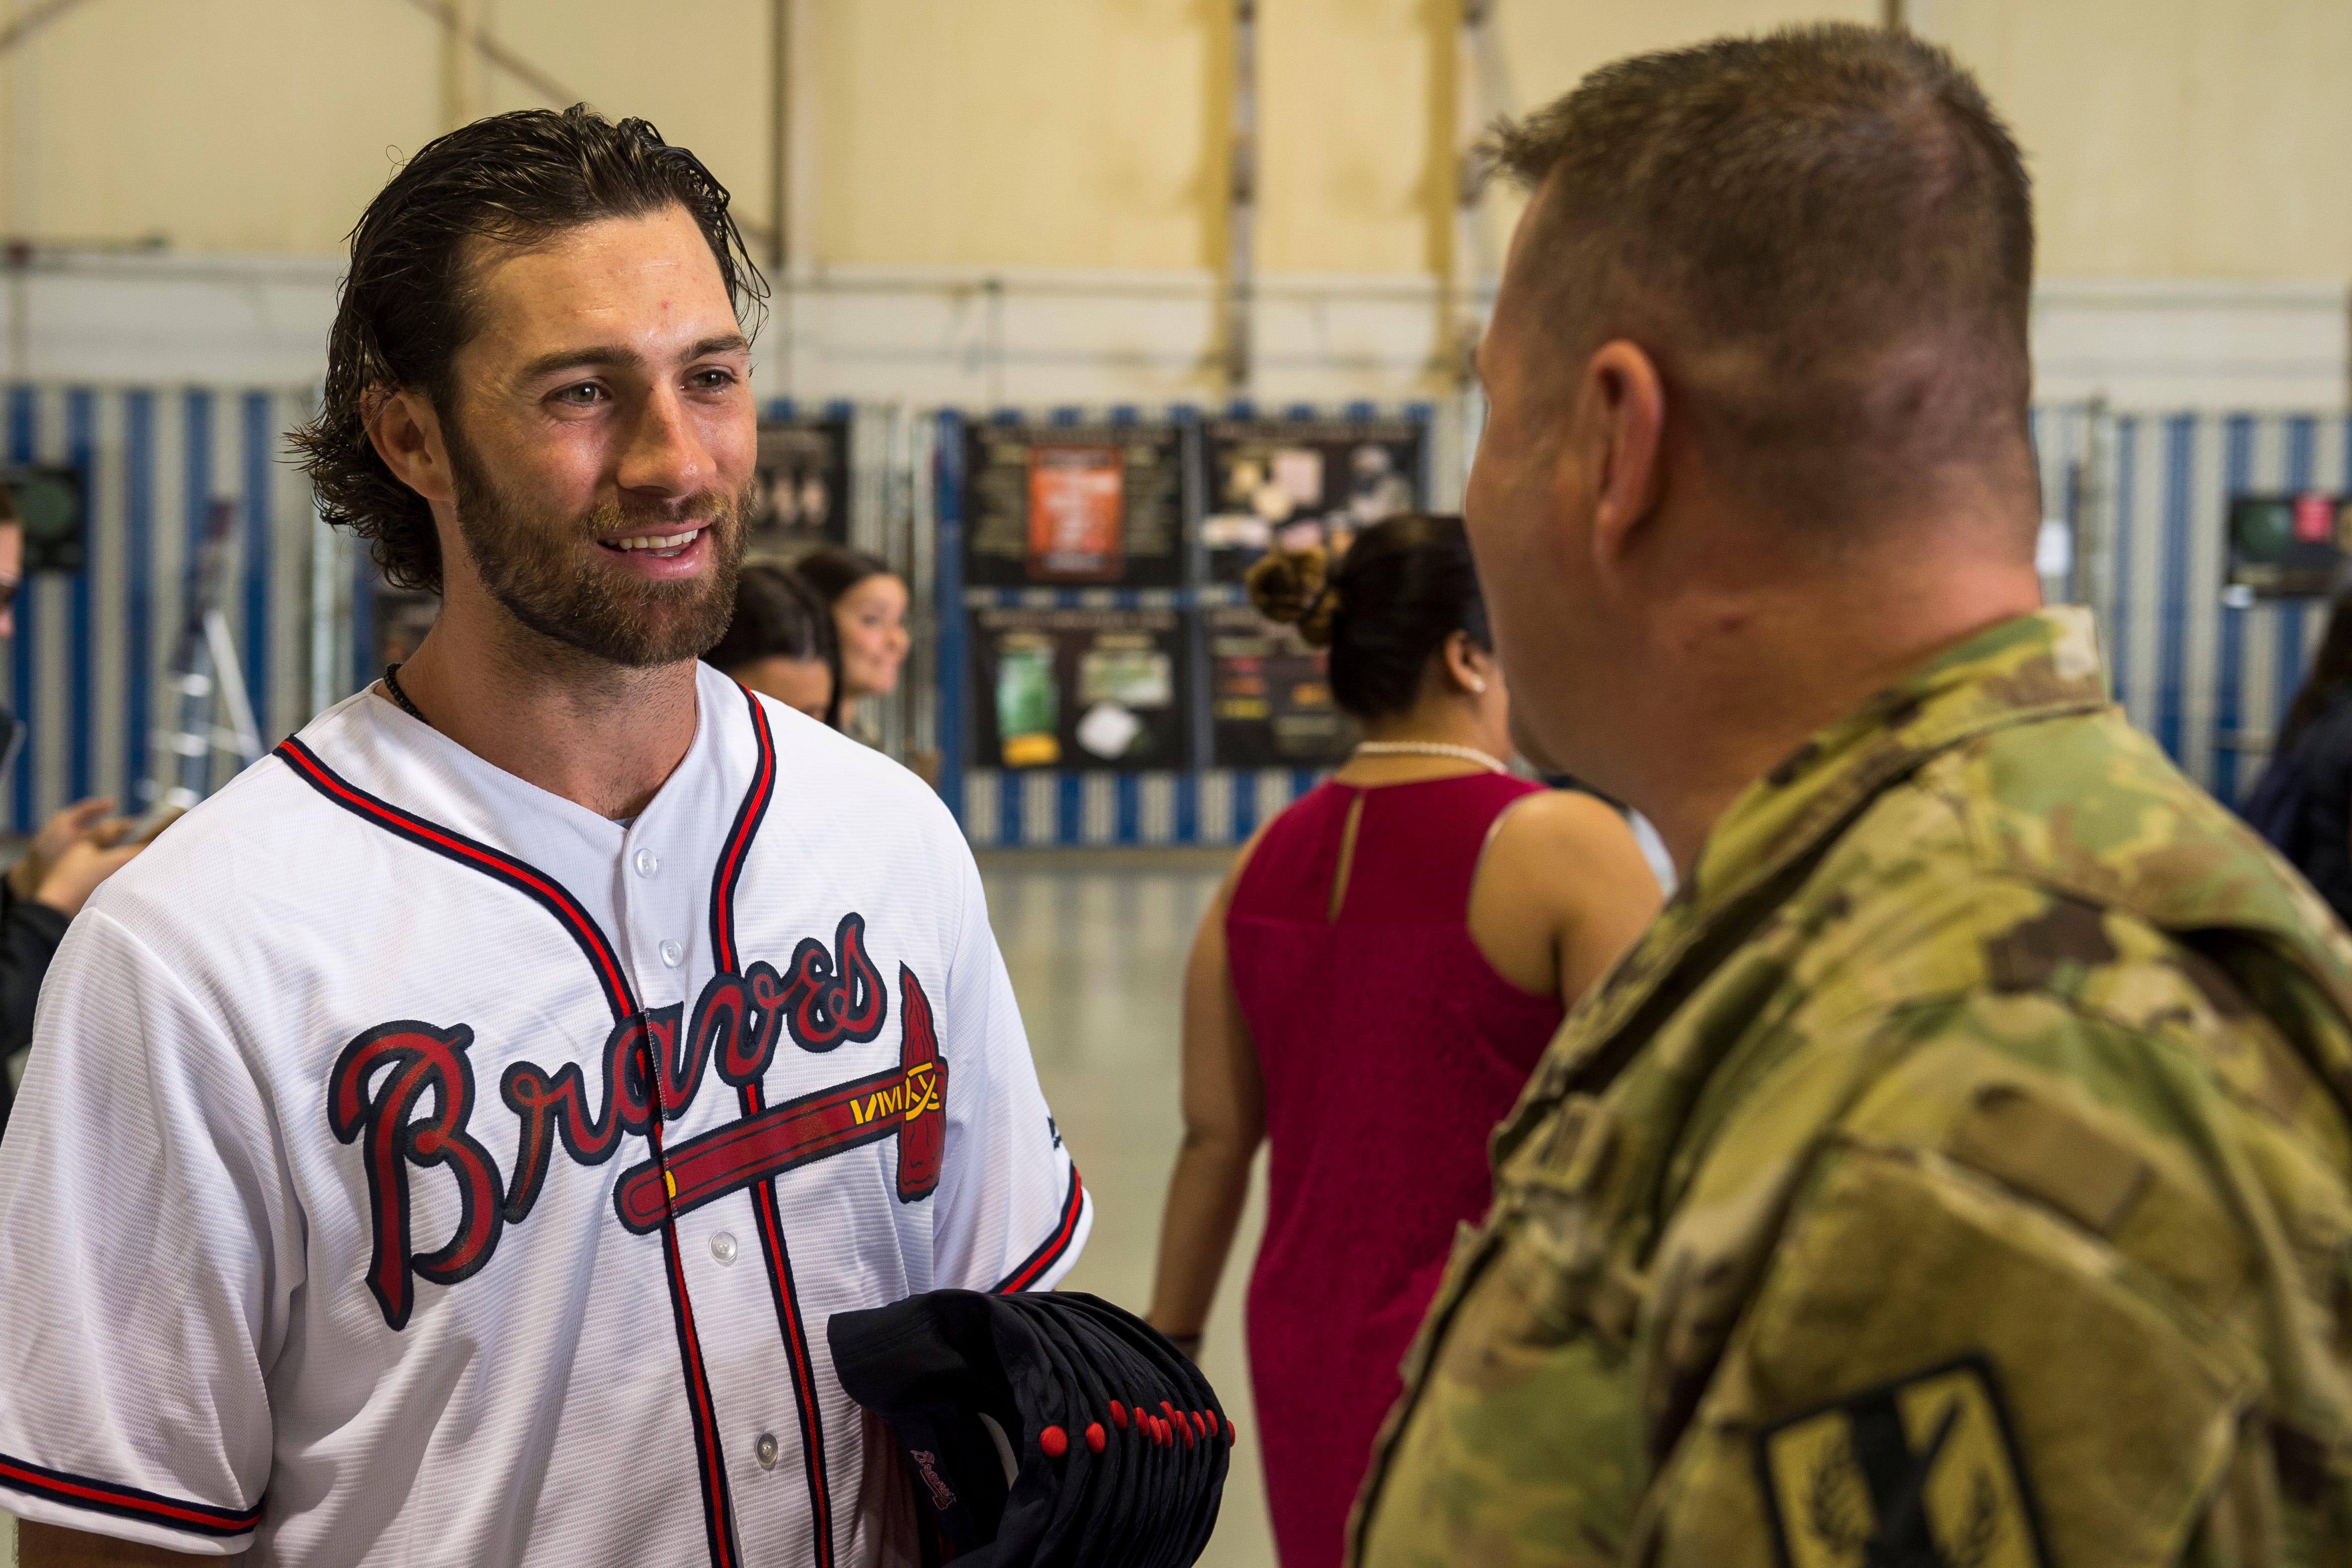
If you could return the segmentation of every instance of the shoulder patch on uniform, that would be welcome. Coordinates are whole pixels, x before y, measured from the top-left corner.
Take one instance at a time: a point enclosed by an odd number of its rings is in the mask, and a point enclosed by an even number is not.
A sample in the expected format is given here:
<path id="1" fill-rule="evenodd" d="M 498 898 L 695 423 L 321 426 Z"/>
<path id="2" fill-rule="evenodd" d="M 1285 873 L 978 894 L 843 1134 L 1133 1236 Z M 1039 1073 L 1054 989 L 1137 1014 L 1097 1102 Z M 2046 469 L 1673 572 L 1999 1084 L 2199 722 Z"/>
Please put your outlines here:
<path id="1" fill-rule="evenodd" d="M 1983 1357 L 1970 1354 L 1787 1418 L 1762 1429 L 1756 1439 L 1758 1468 L 1782 1568 L 2047 1568 L 2047 1552 L 1993 1369 Z"/>
<path id="2" fill-rule="evenodd" d="M 2051 894 L 2049 907 L 2041 915 L 1985 940 L 1984 954 L 1993 988 L 2005 992 L 2042 989 L 2063 978 L 2063 973 L 2070 965 L 2086 970 L 2115 961 L 2119 954 L 2105 927 L 2104 913 L 2097 904 L 2063 894 Z"/>

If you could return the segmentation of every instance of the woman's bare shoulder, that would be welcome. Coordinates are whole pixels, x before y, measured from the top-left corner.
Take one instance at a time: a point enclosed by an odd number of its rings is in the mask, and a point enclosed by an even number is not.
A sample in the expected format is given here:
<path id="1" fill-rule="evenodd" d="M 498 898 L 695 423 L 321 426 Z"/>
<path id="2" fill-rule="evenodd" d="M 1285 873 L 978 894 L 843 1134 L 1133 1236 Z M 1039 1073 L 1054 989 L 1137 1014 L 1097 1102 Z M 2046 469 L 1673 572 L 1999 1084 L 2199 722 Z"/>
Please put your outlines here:
<path id="1" fill-rule="evenodd" d="M 1554 789 L 1525 797 L 1508 807 L 1493 830 L 1482 867 L 1498 873 L 1498 885 L 1570 919 L 1617 905 L 1654 907 L 1661 896 L 1654 873 L 1623 815 L 1609 802 L 1583 791 Z"/>
<path id="2" fill-rule="evenodd" d="M 1509 841 L 1515 849 L 1601 850 L 1622 848 L 1638 854 L 1638 848 L 1624 817 L 1618 810 L 1598 797 L 1579 789 L 1549 789 L 1523 797 L 1505 809 L 1494 830 L 1496 845 Z"/>

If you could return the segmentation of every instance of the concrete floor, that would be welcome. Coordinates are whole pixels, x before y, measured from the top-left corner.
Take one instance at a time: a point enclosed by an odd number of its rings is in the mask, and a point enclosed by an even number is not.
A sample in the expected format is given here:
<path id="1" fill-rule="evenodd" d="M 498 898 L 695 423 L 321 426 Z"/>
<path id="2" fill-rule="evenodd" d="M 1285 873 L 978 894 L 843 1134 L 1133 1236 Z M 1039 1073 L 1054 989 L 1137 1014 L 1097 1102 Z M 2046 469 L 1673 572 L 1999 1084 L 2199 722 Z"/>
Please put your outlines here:
<path id="1" fill-rule="evenodd" d="M 1226 856 L 1180 851 L 1146 852 L 1007 852 L 982 857 L 992 920 L 1020 1002 L 1043 1087 L 1097 1204 L 1093 1235 L 1063 1288 L 1090 1291 L 1139 1314 L 1149 1304 L 1161 1206 L 1181 1134 L 1179 1081 L 1181 979 L 1194 928 L 1223 874 Z M 1243 1341 L 1241 1298 L 1264 1222 L 1263 1160 L 1207 1332 L 1202 1365 L 1242 1436 L 1214 1537 L 1200 1561 L 1207 1568 L 1270 1568 L 1275 1562 L 1255 1451 L 1248 1438 L 1255 1427 Z"/>
<path id="2" fill-rule="evenodd" d="M 1181 1130 L 1178 1108 L 1179 1008 L 1181 972 L 1193 929 L 1223 875 L 1223 854 L 1170 852 L 1007 852 L 982 860 L 992 918 L 1018 996 L 1045 1091 L 1096 1200 L 1096 1221 L 1088 1247 L 1065 1283 L 1140 1312 L 1148 1306 L 1160 1207 Z M 1244 1437 L 1229 1480 L 1217 1531 L 1201 1562 L 1208 1568 L 1270 1568 L 1274 1562 L 1260 1477 L 1248 1435 L 1255 1427 L 1242 1338 L 1240 1296 L 1263 1225 L 1263 1163 L 1206 1338 L 1202 1365 Z M 0 1515 L 0 1561 L 16 1562 L 14 1524 Z"/>

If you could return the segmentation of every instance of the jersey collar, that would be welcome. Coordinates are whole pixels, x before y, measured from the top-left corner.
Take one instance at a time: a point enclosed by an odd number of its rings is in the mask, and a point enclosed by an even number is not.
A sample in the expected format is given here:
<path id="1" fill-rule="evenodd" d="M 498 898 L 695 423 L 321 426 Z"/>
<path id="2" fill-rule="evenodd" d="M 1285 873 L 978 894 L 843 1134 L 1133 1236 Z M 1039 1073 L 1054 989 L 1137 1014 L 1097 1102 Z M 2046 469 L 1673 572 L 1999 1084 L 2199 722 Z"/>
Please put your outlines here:
<path id="1" fill-rule="evenodd" d="M 2000 622 L 1943 653 L 1811 737 L 1738 796 L 1711 832 L 1688 879 L 1633 948 L 1563 1022 L 1559 1042 L 1531 1082 L 1520 1109 L 1496 1135 L 1497 1164 L 1516 1146 L 1530 1121 L 1528 1113 L 1574 1088 L 1591 1089 L 1608 1081 L 1647 1030 L 1628 1028 L 1653 1005 L 1672 1008 L 1684 990 L 1668 981 L 1696 953 L 1717 955 L 1734 946 L 1810 872 L 1820 855 L 1878 794 L 1938 752 L 1987 731 L 2109 707 L 2091 613 L 2081 607 L 2054 607 Z"/>

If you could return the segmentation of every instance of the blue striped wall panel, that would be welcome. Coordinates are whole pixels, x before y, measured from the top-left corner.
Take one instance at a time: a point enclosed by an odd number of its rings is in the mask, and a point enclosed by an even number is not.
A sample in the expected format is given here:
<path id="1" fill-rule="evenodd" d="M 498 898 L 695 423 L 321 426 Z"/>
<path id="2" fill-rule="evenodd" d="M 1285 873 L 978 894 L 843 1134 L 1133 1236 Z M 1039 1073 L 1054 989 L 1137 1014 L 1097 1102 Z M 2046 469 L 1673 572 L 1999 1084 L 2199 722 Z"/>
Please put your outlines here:
<path id="1" fill-rule="evenodd" d="M 9 460 L 77 465 L 86 478 L 86 567 L 77 575 L 43 575 L 18 595 L 16 636 L 0 653 L 0 689 L 26 722 L 26 741 L 6 781 L 7 825 L 25 832 L 58 807 L 91 794 L 111 797 L 124 811 L 142 809 L 154 730 L 175 716 L 167 674 L 181 637 L 187 568 L 215 498 L 232 502 L 238 519 L 225 611 L 236 641 L 264 743 L 270 745 L 307 719 L 311 519 L 308 486 L 289 463 L 283 433 L 309 413 L 310 393 L 268 388 L 135 387 L 12 383 L 0 392 L 0 449 Z M 232 766 L 217 761 L 215 782 L 225 780 Z"/>
<path id="2" fill-rule="evenodd" d="M 2328 606 L 2322 601 L 2262 599 L 2241 608 L 2222 601 L 2227 497 L 2237 491 L 2345 491 L 2352 421 L 2342 413 L 2216 412 L 2126 413 L 2109 416 L 2099 483 L 2107 497 L 2107 570 L 2095 603 L 2115 692 L 2135 723 L 2150 732 L 2181 768 L 2227 804 L 2243 799 L 2267 761 L 2271 742 L 2326 625 Z"/>
<path id="3" fill-rule="evenodd" d="M 185 575 L 214 498 L 229 499 L 238 518 L 226 609 L 266 742 L 279 738 L 309 717 L 309 582 L 313 528 L 308 488 L 289 463 L 282 434 L 309 411 L 308 392 L 238 387 L 108 387 L 12 383 L 0 388 L 0 457 L 80 465 L 88 476 L 88 563 L 82 574 L 36 580 L 17 597 L 17 637 L 0 653 L 0 691 L 27 721 L 26 743 L 4 781 L 7 821 L 20 831 L 82 794 L 110 795 L 134 810 L 151 764 L 152 732 L 173 716 L 168 669 L 180 640 Z M 2045 514 L 2078 523 L 2095 546 L 2076 560 L 2075 587 L 2097 609 L 2118 700 L 2191 774 L 2227 801 L 2250 789 L 2326 620 L 2326 606 L 2282 600 L 2233 609 L 2221 603 L 2223 507 L 2230 490 L 2352 489 L 2352 414 L 2224 412 L 2116 413 L 2055 404 L 2034 411 Z M 1061 775 L 973 770 L 959 779 L 950 760 L 949 796 L 977 844 L 1234 843 L 1315 781 L 1289 771 Z M 339 645 L 362 649 L 372 636 L 362 594 L 336 630 Z M 951 685 L 941 692 L 940 738 L 960 748 L 962 693 Z M 952 551 L 941 550 L 940 610 L 963 601 Z M 961 448 L 942 440 L 933 478 L 945 500 Z M 960 653 L 961 616 L 944 614 L 941 654 Z M 950 503 L 940 531 L 944 547 L 961 522 Z"/>
<path id="4" fill-rule="evenodd" d="M 972 768 L 962 775 L 965 831 L 978 848 L 1154 846 L 1178 844 L 1238 844 L 1256 825 L 1315 786 L 1320 776 L 1305 770 L 1280 769 L 1125 773 Z"/>

